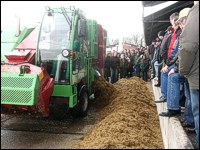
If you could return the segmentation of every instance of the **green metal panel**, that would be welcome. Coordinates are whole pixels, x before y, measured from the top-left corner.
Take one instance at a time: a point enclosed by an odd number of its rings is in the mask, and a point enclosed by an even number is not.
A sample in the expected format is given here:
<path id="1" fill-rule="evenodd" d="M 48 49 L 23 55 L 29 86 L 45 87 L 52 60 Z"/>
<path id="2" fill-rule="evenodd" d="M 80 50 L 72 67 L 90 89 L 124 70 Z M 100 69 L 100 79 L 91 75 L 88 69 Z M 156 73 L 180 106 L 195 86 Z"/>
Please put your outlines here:
<path id="1" fill-rule="evenodd" d="M 72 90 L 72 86 L 70 85 L 58 85 L 54 84 L 54 89 L 52 95 L 52 96 L 67 97 L 74 95 L 73 94 Z"/>
<path id="2" fill-rule="evenodd" d="M 54 85 L 54 90 L 52 96 L 65 97 L 69 97 L 69 107 L 72 108 L 77 104 L 77 88 L 75 84 L 74 86 L 68 85 Z"/>
<path id="3" fill-rule="evenodd" d="M 76 106 L 78 97 L 77 96 L 77 86 L 74 85 L 73 87 L 74 95 L 70 96 L 69 101 L 69 108 L 74 108 L 72 107 Z"/>
<path id="4" fill-rule="evenodd" d="M 17 37 L 15 36 L 16 32 L 15 28 L 11 27 L 9 27 L 5 29 L 1 34 L 1 61 L 5 60 L 5 56 L 4 55 L 14 50 L 28 35 L 32 32 L 34 28 L 30 28 L 24 27 L 21 31 L 20 35 Z"/>
<path id="5" fill-rule="evenodd" d="M 14 73 L 2 73 L 1 76 L 1 104 L 5 104 L 24 105 L 28 105 L 30 106 L 35 105 L 37 104 L 38 86 L 38 75 L 36 74 L 27 74 L 21 75 Z"/>
<path id="6" fill-rule="evenodd" d="M 88 19 L 87 22 L 87 39 L 89 40 L 90 44 L 88 55 L 88 57 L 93 57 L 97 59 L 98 57 L 98 29 L 97 22 L 94 20 Z"/>
<path id="7" fill-rule="evenodd" d="M 70 48 L 72 50 L 74 50 L 73 47 L 74 49 L 74 45 L 75 35 L 77 27 L 78 19 L 78 15 L 76 15 L 72 20 L 72 27 L 71 36 L 70 43 L 71 41 Z M 73 58 L 71 55 L 70 60 L 70 71 L 69 69 L 70 73 L 70 83 L 72 86 L 72 68 L 73 62 Z"/>

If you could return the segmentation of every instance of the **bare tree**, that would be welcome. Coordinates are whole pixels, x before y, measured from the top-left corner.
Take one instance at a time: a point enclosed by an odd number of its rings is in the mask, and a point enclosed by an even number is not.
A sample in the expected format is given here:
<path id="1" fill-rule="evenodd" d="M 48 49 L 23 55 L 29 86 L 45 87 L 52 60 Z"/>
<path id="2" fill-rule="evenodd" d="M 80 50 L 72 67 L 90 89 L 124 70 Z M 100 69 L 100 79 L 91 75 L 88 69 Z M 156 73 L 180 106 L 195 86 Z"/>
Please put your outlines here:
<path id="1" fill-rule="evenodd" d="M 139 35 L 133 35 L 133 39 L 132 40 L 135 45 L 138 45 L 139 43 Z"/>
<path id="2" fill-rule="evenodd" d="M 144 38 L 143 34 L 140 39 L 140 45 L 143 46 Z"/>

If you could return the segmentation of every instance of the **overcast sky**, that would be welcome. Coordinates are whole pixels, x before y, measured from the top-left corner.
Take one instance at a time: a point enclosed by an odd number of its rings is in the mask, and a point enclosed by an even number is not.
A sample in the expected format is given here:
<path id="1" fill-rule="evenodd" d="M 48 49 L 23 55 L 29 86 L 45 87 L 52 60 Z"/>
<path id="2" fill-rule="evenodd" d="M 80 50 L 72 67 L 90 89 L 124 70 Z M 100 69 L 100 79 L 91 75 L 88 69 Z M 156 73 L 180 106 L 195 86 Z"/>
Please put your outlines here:
<path id="1" fill-rule="evenodd" d="M 53 8 L 62 6 L 67 7 L 72 5 L 81 9 L 86 15 L 87 19 L 95 19 L 100 24 L 108 31 L 108 35 L 110 39 L 115 38 L 120 38 L 133 35 L 134 34 L 143 34 L 142 11 L 143 13 L 142 5 L 142 1 L 115 1 L 117 2 L 111 1 L 40 1 L 42 2 L 34 1 L 1 1 L 1 29 L 4 29 L 8 25 L 15 25 L 14 18 L 15 13 L 20 16 L 22 26 L 23 25 L 28 25 L 35 24 L 41 21 L 43 15 L 45 10 L 45 6 L 49 6 Z M 175 2 L 168 2 L 163 4 L 154 7 L 148 8 L 145 9 L 145 16 L 156 11 Z"/>

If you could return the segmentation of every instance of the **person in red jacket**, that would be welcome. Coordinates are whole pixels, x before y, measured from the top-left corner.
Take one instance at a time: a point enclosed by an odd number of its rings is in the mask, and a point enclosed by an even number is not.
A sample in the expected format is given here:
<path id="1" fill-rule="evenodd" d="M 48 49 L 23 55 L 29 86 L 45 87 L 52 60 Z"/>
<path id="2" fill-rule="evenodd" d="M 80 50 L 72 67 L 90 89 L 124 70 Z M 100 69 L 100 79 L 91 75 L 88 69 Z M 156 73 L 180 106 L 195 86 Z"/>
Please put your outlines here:
<path id="1" fill-rule="evenodd" d="M 170 21 L 174 30 L 174 33 L 173 31 L 171 39 L 169 49 L 168 48 L 167 60 L 168 62 L 168 59 L 172 59 L 175 55 L 177 51 L 178 47 L 178 45 L 173 43 L 179 38 L 181 29 L 180 28 L 178 24 L 175 22 L 178 20 L 179 16 L 180 15 L 176 12 L 174 13 L 170 16 Z M 174 67 L 174 65 L 169 67 L 167 66 L 166 66 L 162 69 L 161 74 L 161 92 L 162 96 L 155 102 L 166 102 L 167 100 L 167 84 L 168 74 L 170 70 Z"/>

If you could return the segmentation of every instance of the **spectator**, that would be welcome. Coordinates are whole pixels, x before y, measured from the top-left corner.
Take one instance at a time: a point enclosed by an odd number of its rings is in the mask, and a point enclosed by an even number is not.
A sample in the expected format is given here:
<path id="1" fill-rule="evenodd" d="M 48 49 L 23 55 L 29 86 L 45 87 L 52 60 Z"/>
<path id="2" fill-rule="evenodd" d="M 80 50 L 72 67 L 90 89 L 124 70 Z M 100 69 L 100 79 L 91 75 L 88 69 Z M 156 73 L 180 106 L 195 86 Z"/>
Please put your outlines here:
<path id="1" fill-rule="evenodd" d="M 162 41 L 165 35 L 165 31 L 159 31 L 158 34 L 158 38 Z"/>
<path id="2" fill-rule="evenodd" d="M 148 59 L 146 59 L 145 55 L 141 55 L 140 70 L 141 68 L 142 75 L 142 79 L 147 82 L 147 73 L 149 65 Z"/>
<path id="3" fill-rule="evenodd" d="M 149 51 L 150 63 L 153 59 L 155 49 L 155 47 L 154 47 L 156 43 L 156 40 L 152 40 L 152 43 L 149 47 Z M 152 66 L 152 68 L 153 68 L 153 67 Z"/>
<path id="4" fill-rule="evenodd" d="M 104 73 L 105 76 L 105 78 L 108 82 L 109 80 L 109 78 L 111 74 L 110 73 L 110 65 L 111 61 L 110 63 L 111 60 L 110 53 L 108 53 L 106 58 L 105 59 L 104 69 L 105 75 Z"/>
<path id="5" fill-rule="evenodd" d="M 166 64 L 167 56 L 168 51 L 171 39 L 171 36 L 173 32 L 173 30 L 172 26 L 169 26 L 166 31 L 166 33 L 162 41 L 161 46 L 161 56 L 163 60 L 164 64 Z"/>
<path id="6" fill-rule="evenodd" d="M 122 53 L 120 59 L 120 78 L 126 78 L 127 72 L 128 66 L 129 68 L 129 63 L 127 59 L 126 60 L 125 55 L 126 54 Z"/>
<path id="7" fill-rule="evenodd" d="M 188 15 L 185 27 L 181 35 L 180 39 L 180 43 L 181 47 L 179 57 L 179 68 L 180 74 L 185 76 L 188 80 L 190 89 L 191 98 L 192 110 L 194 118 L 196 135 L 196 145 L 198 149 L 199 147 L 199 3 L 198 1 L 194 1 L 194 5 Z"/>
<path id="8" fill-rule="evenodd" d="M 160 73 L 162 62 L 162 60 L 160 56 L 160 50 L 161 40 L 158 38 L 156 42 L 156 46 L 153 60 L 151 61 L 153 62 L 151 62 L 155 69 L 156 75 L 154 76 L 158 77 L 158 84 L 156 84 L 154 85 L 159 87 L 160 85 Z"/>
<path id="9" fill-rule="evenodd" d="M 160 87 L 161 77 L 161 71 L 163 63 L 162 61 L 161 52 L 161 43 L 159 46 L 159 53 L 157 57 L 158 57 L 158 59 L 157 63 L 153 64 L 157 67 L 158 72 L 157 70 L 158 83 L 153 86 Z M 158 34 L 158 38 L 162 41 L 160 42 L 163 43 L 163 39 L 165 35 L 165 32 L 164 31 L 160 31 Z"/>
<path id="10" fill-rule="evenodd" d="M 170 21 L 174 29 L 174 31 L 172 35 L 172 38 L 171 39 L 167 57 L 167 61 L 173 59 L 173 58 L 177 52 L 178 50 L 178 41 L 181 31 L 180 27 L 179 26 L 176 22 L 177 21 L 179 16 L 178 13 L 173 13 L 170 17 Z M 167 100 L 167 91 L 168 75 L 169 72 L 173 67 L 174 69 L 174 65 L 173 65 L 168 68 L 167 64 L 162 70 L 161 75 L 161 96 L 158 101 L 155 102 L 166 102 Z M 177 41 L 177 43 L 174 42 Z"/>
<path id="11" fill-rule="evenodd" d="M 134 59 L 133 67 L 135 71 L 134 71 L 136 76 L 140 78 L 140 58 L 141 60 L 139 53 L 139 52 L 137 49 L 136 55 Z"/>
<path id="12" fill-rule="evenodd" d="M 118 77 L 119 69 L 120 61 L 118 56 L 117 58 L 117 52 L 114 52 L 114 56 L 112 57 L 111 58 L 111 63 L 110 67 L 111 73 L 111 83 L 114 83 L 118 81 Z"/>

